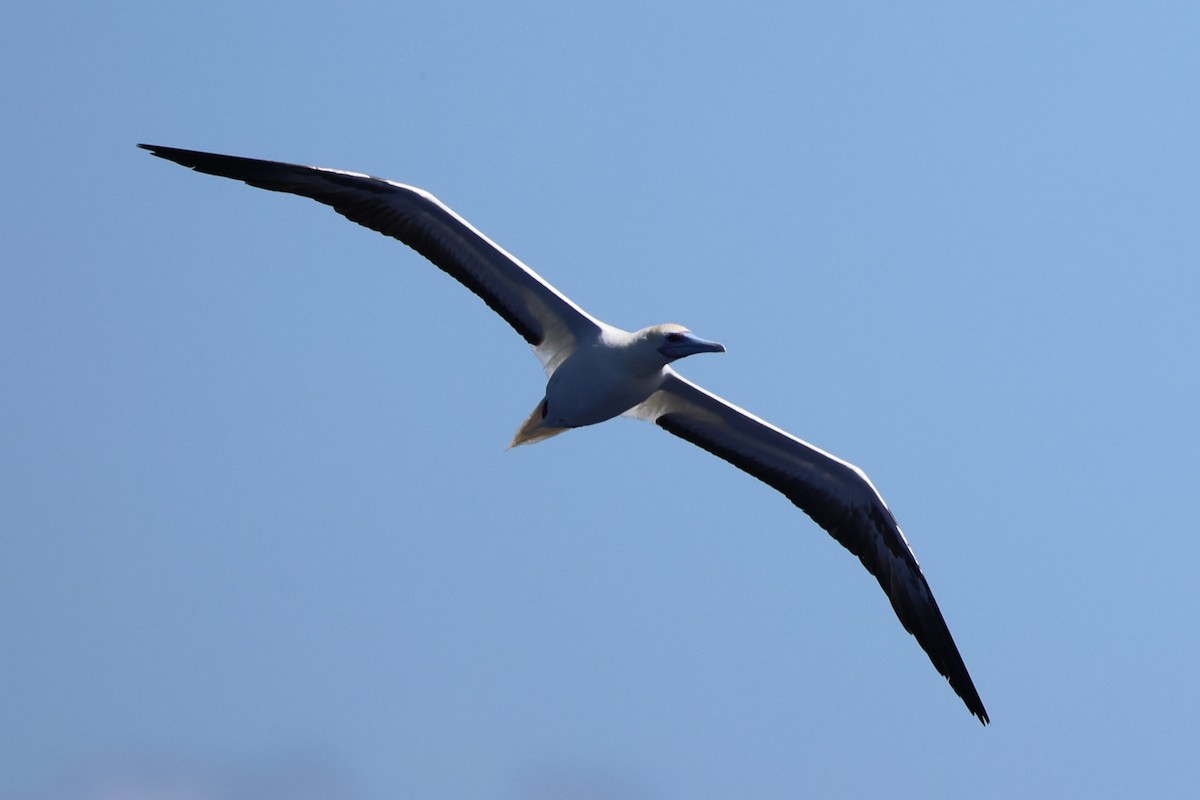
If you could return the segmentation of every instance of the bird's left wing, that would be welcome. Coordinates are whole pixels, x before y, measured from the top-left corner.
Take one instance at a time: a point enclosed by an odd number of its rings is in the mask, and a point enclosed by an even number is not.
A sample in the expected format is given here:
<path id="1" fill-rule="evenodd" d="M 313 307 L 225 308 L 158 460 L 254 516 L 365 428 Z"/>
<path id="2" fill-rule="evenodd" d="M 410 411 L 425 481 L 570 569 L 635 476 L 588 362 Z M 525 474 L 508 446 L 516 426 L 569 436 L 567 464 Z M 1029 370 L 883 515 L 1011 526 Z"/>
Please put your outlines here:
<path id="1" fill-rule="evenodd" d="M 209 153 L 162 146 L 140 144 L 155 155 L 200 172 L 235 179 L 260 188 L 305 196 L 330 206 L 348 219 L 407 244 L 480 297 L 530 344 L 548 372 L 552 372 L 581 340 L 596 335 L 602 325 L 524 264 L 498 246 L 425 190 L 366 175 L 324 168 Z"/>
<path id="2" fill-rule="evenodd" d="M 914 635 L 933 663 L 974 715 L 987 724 L 988 715 L 920 567 L 894 517 L 863 471 L 769 424 L 692 383 L 668 368 L 668 374 L 661 388 L 630 414 L 643 418 L 725 460 L 780 491 L 852 553 L 878 581 L 906 630 Z"/>

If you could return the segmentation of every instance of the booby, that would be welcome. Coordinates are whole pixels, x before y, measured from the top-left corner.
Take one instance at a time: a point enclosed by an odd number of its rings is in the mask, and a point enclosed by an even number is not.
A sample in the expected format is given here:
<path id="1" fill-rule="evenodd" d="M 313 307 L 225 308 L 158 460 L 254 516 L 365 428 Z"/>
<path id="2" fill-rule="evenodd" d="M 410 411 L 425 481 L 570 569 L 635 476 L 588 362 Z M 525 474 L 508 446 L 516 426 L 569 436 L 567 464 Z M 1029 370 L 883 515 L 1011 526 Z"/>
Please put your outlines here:
<path id="1" fill-rule="evenodd" d="M 537 442 L 572 428 L 595 424 L 622 415 L 647 420 L 727 461 L 779 491 L 860 560 L 882 587 L 902 625 L 917 641 L 972 714 L 986 725 L 990 719 L 914 554 L 888 506 L 862 470 L 766 422 L 684 378 L 670 364 L 697 353 L 724 352 L 722 344 L 702 339 L 678 324 L 656 325 L 631 333 L 594 318 L 427 191 L 360 173 L 142 144 L 152 154 L 203 173 L 235 179 L 259 188 L 305 196 L 327 205 L 354 222 L 406 244 L 475 293 L 530 344 L 549 377 L 544 395 L 514 436 L 512 447 Z"/>

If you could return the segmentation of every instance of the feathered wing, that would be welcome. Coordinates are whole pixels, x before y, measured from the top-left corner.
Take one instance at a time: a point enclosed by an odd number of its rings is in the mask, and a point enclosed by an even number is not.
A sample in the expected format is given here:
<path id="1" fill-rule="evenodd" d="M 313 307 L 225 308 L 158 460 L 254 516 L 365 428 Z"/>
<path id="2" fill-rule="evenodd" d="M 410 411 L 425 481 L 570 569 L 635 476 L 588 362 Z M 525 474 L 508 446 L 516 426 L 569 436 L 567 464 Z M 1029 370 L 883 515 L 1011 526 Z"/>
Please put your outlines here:
<path id="1" fill-rule="evenodd" d="M 988 715 L 915 556 L 886 504 L 861 470 L 765 422 L 670 371 L 662 388 L 633 411 L 635 416 L 653 421 L 664 429 L 712 453 L 777 489 L 855 555 L 878 581 L 905 629 L 915 637 L 934 665 L 974 715 L 987 725 Z"/>
<path id="2" fill-rule="evenodd" d="M 548 373 L 552 372 L 582 339 L 595 335 L 601 324 L 520 261 L 498 246 L 428 192 L 411 186 L 351 172 L 142 144 L 152 154 L 204 173 L 235 179 L 260 188 L 304 196 L 333 207 L 336 211 L 356 223 L 403 242 L 470 289 L 502 317 L 532 346 Z"/>

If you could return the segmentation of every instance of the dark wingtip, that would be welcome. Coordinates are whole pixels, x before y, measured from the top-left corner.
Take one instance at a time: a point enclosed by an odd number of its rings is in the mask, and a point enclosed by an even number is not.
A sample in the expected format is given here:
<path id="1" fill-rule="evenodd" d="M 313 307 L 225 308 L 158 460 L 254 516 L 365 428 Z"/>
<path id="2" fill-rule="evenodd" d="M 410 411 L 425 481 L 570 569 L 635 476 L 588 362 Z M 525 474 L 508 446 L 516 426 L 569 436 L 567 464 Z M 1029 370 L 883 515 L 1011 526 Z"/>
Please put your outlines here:
<path id="1" fill-rule="evenodd" d="M 967 707 L 970 713 L 978 718 L 982 725 L 987 726 L 990 722 L 990 718 L 968 674 L 967 681 L 968 693 L 958 692 L 958 687 L 954 688 Z"/>
<path id="2" fill-rule="evenodd" d="M 186 150 L 164 146 L 143 143 L 139 143 L 136 147 L 148 151 L 150 154 L 160 158 L 187 166 L 192 166 L 189 164 L 185 164 L 181 156 L 185 156 L 191 152 Z"/>
<path id="3" fill-rule="evenodd" d="M 957 667 L 943 672 L 943 674 L 964 703 L 970 713 L 978 718 L 982 724 L 986 726 L 990 723 L 990 718 L 969 674 L 952 640 L 949 645 L 953 650 L 953 655 L 957 663 Z M 942 667 L 934 661 L 935 666 L 942 672 Z"/>
<path id="4" fill-rule="evenodd" d="M 197 156 L 208 155 L 198 152 L 165 146 L 142 143 L 138 143 L 137 147 L 146 150 L 155 156 L 180 163 L 183 163 L 179 157 L 188 155 Z"/>

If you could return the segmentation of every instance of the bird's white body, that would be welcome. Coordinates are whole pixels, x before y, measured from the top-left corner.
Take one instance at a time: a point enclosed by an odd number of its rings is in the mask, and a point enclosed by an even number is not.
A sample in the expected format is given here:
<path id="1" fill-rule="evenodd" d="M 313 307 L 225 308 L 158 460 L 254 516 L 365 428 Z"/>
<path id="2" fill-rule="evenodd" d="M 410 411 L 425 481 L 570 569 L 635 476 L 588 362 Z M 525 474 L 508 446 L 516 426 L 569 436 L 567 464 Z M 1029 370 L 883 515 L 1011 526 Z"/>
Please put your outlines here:
<path id="1" fill-rule="evenodd" d="M 677 337 L 676 344 L 696 352 L 721 352 L 724 347 L 697 339 L 680 325 L 658 325 L 632 333 L 602 323 L 596 333 L 578 342 L 573 351 L 550 375 L 544 397 L 514 438 L 513 446 L 539 441 L 567 429 L 595 424 L 627 413 L 646 400 L 661 387 L 669 372 L 668 364 L 679 357 L 664 351 L 668 337 Z"/>

